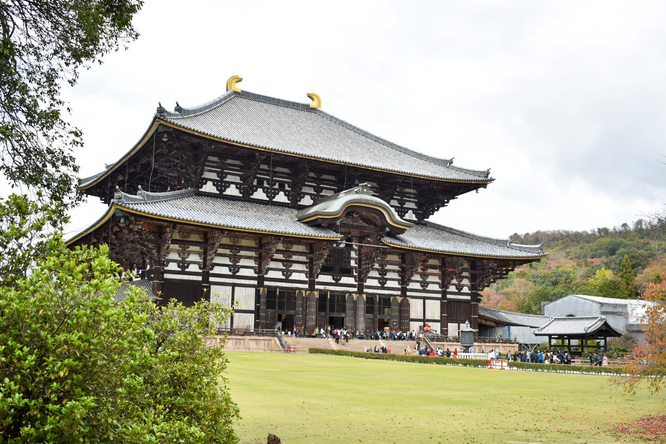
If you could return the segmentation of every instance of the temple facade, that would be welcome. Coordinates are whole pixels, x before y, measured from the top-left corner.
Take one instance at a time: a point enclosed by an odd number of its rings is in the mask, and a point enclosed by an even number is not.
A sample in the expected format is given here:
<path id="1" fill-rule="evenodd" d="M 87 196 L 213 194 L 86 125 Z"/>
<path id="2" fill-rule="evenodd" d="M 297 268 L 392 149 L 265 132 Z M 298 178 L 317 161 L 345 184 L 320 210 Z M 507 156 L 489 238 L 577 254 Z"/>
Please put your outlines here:
<path id="1" fill-rule="evenodd" d="M 296 329 L 311 333 L 317 328 L 348 328 L 364 332 L 387 328 L 404 331 L 418 330 L 426 323 L 440 334 L 454 338 L 465 321 L 477 329 L 479 294 L 483 289 L 518 266 L 545 257 L 540 246 L 516 245 L 428 222 L 428 218 L 458 196 L 485 187 L 493 181 L 488 170 L 471 170 L 454 166 L 451 160 L 430 157 L 389 142 L 321 111 L 319 96 L 310 93 L 311 104 L 296 103 L 239 90 L 240 78 L 232 76 L 222 97 L 195 108 L 176 106 L 173 113 L 159 106 L 149 127 L 138 143 L 102 172 L 81 181 L 80 190 L 109 204 L 107 212 L 94 224 L 68 241 L 70 246 L 109 244 L 111 259 L 152 283 L 153 291 L 164 299 L 174 298 L 188 304 L 205 298 L 234 307 L 234 315 L 224 327 L 235 330 Z"/>

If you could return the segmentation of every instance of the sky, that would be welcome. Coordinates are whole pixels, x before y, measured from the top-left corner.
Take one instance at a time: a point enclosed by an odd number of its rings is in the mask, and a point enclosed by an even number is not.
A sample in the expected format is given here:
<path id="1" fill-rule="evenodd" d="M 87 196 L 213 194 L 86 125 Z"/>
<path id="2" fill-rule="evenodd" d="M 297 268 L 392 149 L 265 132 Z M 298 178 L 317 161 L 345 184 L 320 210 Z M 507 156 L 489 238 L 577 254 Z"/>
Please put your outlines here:
<path id="1" fill-rule="evenodd" d="M 311 103 L 305 93 L 314 92 L 322 98 L 322 110 L 387 140 L 431 156 L 454 159 L 454 165 L 475 170 L 490 170 L 495 181 L 479 192 L 462 195 L 430 218 L 433 222 L 496 239 L 541 230 L 584 230 L 618 226 L 663 210 L 666 199 L 666 80 L 666 2 L 572 1 L 568 2 L 530 1 L 339 1 L 334 2 L 290 1 L 199 1 L 148 0 L 133 22 L 141 36 L 126 49 L 106 56 L 103 64 L 82 73 L 78 85 L 63 92 L 72 110 L 69 120 L 84 132 L 85 148 L 76 152 L 83 177 L 93 175 L 125 154 L 144 134 L 159 103 L 171 111 L 177 100 L 183 107 L 194 107 L 223 95 L 228 77 L 240 75 L 240 89 L 300 103 Z M 107 207 L 91 197 L 88 203 L 73 212 L 68 234 L 74 234 L 99 218 Z"/>

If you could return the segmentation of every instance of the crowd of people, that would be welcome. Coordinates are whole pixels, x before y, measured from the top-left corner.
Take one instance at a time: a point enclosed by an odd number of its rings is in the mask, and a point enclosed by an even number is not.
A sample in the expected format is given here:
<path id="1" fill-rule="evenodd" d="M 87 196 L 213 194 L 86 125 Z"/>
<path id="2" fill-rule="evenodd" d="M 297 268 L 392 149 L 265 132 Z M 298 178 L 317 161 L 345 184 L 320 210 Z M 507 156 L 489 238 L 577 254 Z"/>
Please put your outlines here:
<path id="1" fill-rule="evenodd" d="M 571 357 L 568 352 L 556 351 L 547 351 L 549 350 L 539 351 L 535 350 L 530 352 L 524 350 L 515 352 L 511 355 L 510 351 L 507 355 L 507 360 L 513 360 L 514 362 L 533 363 L 562 364 L 571 364 Z"/>
<path id="2" fill-rule="evenodd" d="M 589 360 L 591 365 L 596 366 L 608 366 L 609 364 L 608 359 L 606 355 L 601 355 L 597 353 L 594 353 L 589 355 Z"/>
<path id="3" fill-rule="evenodd" d="M 407 346 L 404 350 L 405 355 L 435 356 L 453 358 L 458 358 L 458 351 L 456 347 L 452 352 L 449 348 L 445 350 L 439 347 L 434 349 L 421 342 L 416 332 L 410 332 L 378 330 L 366 332 L 344 328 L 340 329 L 328 327 L 324 329 L 315 328 L 314 337 L 333 338 L 337 344 L 346 343 L 352 339 L 361 339 L 403 341 L 415 341 L 414 347 Z M 524 351 L 508 352 L 505 358 L 510 361 L 528 363 L 567 364 L 572 364 L 572 359 L 568 352 L 558 351 L 540 350 Z M 589 356 L 590 365 L 599 366 L 608 366 L 607 356 L 594 353 Z M 374 349 L 365 346 L 365 352 L 384 353 L 391 353 L 391 348 L 384 346 L 375 345 Z M 299 327 L 295 327 L 292 331 L 280 333 L 300 337 L 305 336 L 304 331 Z M 502 355 L 497 348 L 487 353 L 489 359 L 501 359 Z M 480 353 L 487 354 L 484 350 L 479 351 L 472 346 L 467 353 Z"/>
<path id="4" fill-rule="evenodd" d="M 298 326 L 285 332 L 278 327 L 278 331 L 283 335 L 298 337 L 303 337 L 307 336 L 311 337 L 324 338 L 331 337 L 339 341 L 348 341 L 352 339 L 388 340 L 399 341 L 409 341 L 416 340 L 418 334 L 414 331 L 409 332 L 381 330 L 372 331 L 368 329 L 364 331 L 356 329 L 341 328 L 341 329 L 329 326 L 325 328 L 315 328 L 314 333 L 306 334 L 304 328 Z"/>

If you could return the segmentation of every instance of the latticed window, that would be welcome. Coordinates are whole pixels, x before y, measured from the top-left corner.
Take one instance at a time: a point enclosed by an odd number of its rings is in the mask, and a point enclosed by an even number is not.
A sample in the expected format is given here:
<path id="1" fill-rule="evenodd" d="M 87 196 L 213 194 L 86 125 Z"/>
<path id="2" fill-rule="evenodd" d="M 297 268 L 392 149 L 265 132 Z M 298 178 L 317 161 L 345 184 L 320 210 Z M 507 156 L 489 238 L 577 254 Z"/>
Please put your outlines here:
<path id="1" fill-rule="evenodd" d="M 327 307 L 329 313 L 335 313 L 344 315 L 346 311 L 346 294 L 335 294 L 325 295 L 323 294 L 319 296 L 318 311 L 323 313 L 327 311 Z"/>
<path id="2" fill-rule="evenodd" d="M 365 302 L 366 304 L 366 314 L 369 315 L 373 315 L 375 310 L 374 303 L 375 305 L 375 297 L 373 296 L 368 295 Z"/>
<path id="3" fill-rule="evenodd" d="M 332 248 L 325 261 L 322 267 L 322 271 L 328 273 L 338 273 L 344 275 L 352 275 L 351 254 L 351 250 L 343 247 L 344 248 Z"/>
<path id="4" fill-rule="evenodd" d="M 275 309 L 281 312 L 295 311 L 296 292 L 292 290 L 282 290 L 274 288 L 267 289 L 266 302 L 266 309 L 270 310 Z"/>
<path id="5" fill-rule="evenodd" d="M 379 308 L 379 315 L 388 316 L 390 315 L 391 305 L 391 298 L 388 296 L 379 296 L 378 304 Z"/>

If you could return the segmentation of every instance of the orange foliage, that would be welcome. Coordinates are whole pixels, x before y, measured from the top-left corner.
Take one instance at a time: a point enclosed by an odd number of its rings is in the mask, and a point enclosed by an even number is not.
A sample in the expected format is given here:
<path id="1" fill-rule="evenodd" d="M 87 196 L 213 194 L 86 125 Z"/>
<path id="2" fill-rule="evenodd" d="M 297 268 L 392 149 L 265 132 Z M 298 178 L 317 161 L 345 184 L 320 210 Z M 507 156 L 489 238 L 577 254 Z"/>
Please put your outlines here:
<path id="1" fill-rule="evenodd" d="M 664 383 L 666 375 L 666 281 L 657 284 L 651 283 L 646 284 L 642 299 L 653 303 L 647 308 L 644 320 L 646 337 L 641 344 L 636 345 L 633 355 L 625 367 L 627 376 L 617 381 L 629 393 L 635 393 L 637 387 L 642 381 L 646 383 L 651 393 L 657 393 Z"/>

